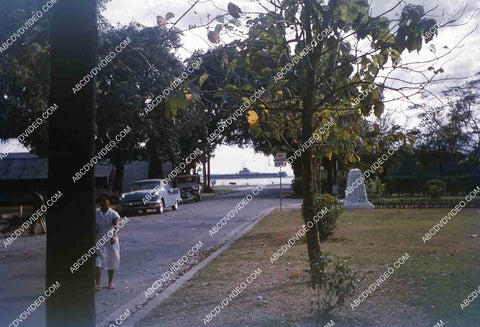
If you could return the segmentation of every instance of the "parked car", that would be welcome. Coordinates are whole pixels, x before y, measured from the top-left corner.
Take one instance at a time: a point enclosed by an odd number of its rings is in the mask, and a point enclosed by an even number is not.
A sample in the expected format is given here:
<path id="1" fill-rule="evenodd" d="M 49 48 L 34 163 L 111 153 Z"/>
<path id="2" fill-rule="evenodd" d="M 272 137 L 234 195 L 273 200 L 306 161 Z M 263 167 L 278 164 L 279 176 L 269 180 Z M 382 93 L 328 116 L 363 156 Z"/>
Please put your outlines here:
<path id="1" fill-rule="evenodd" d="M 181 175 L 176 177 L 175 183 L 175 187 L 180 188 L 181 196 L 183 201 L 194 201 L 196 202 L 201 201 L 201 189 L 202 191 L 200 177 L 197 173 L 192 175 Z"/>
<path id="2" fill-rule="evenodd" d="M 158 213 L 163 213 L 165 207 L 170 207 L 174 210 L 178 209 L 178 204 L 182 201 L 179 189 L 172 187 L 169 181 L 161 179 L 151 179 L 138 181 L 132 184 L 131 192 L 120 194 L 118 208 L 121 213 L 126 215 L 140 210 L 145 213 L 148 209 L 153 209 Z"/>

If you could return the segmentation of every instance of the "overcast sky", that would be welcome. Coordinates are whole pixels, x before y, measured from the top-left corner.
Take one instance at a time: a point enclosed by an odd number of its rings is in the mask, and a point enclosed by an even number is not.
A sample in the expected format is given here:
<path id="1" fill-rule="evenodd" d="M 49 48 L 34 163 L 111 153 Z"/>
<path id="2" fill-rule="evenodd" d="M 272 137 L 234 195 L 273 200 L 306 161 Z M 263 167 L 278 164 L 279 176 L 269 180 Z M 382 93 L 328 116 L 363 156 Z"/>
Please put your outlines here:
<path id="1" fill-rule="evenodd" d="M 113 25 L 137 22 L 147 26 L 155 26 L 159 15 L 164 16 L 169 12 L 175 14 L 174 21 L 187 11 L 194 1 L 188 0 L 110 0 L 105 16 Z M 401 57 L 404 62 L 415 62 L 421 59 L 426 60 L 441 56 L 455 46 L 463 36 L 472 31 L 480 20 L 480 12 L 473 15 L 475 9 L 480 8 L 480 0 L 466 0 L 467 6 L 465 12 L 459 22 L 462 26 L 442 28 L 439 34 L 429 45 L 433 44 L 435 48 L 435 53 L 427 46 L 422 49 L 418 55 L 416 51 L 411 53 L 405 51 Z M 212 164 L 212 172 L 217 173 L 225 173 L 236 172 L 245 166 L 254 171 L 271 172 L 279 170 L 273 167 L 272 157 L 256 154 L 251 149 L 241 149 L 222 146 L 216 152 Z M 436 70 L 441 67 L 445 70 L 443 77 L 466 77 L 480 71 L 480 32 L 478 29 L 465 40 L 461 42 L 458 49 L 444 60 L 435 65 Z M 227 12 L 228 0 L 203 0 L 181 19 L 177 26 L 182 29 L 186 29 L 190 25 L 201 25 L 216 16 Z M 207 29 L 203 28 L 185 32 L 182 41 L 183 46 L 178 55 L 185 59 L 194 51 L 198 49 L 207 49 L 214 46 L 207 40 Z M 429 16 L 440 21 L 453 8 L 460 8 L 461 1 L 444 1 L 426 0 L 424 1 L 407 1 L 407 3 L 423 5 L 426 11 L 438 7 Z M 407 101 L 397 101 L 386 104 L 386 110 L 395 113 L 395 117 L 398 123 L 411 127 L 416 125 L 415 112 L 407 108 L 412 104 Z M 256 12 L 264 12 L 258 1 L 246 0 L 232 1 L 250 16 L 254 16 Z M 399 1 L 372 0 L 371 4 L 373 15 L 377 15 L 394 6 Z M 430 86 L 429 90 L 437 95 L 449 85 L 461 84 L 452 82 Z M 415 76 L 407 72 L 397 70 L 392 76 L 415 80 Z M 417 104 L 421 100 L 417 97 L 409 99 Z M 386 93 L 387 100 L 394 94 Z M 464 7 L 461 8 L 454 17 L 460 14 Z M 267 1 L 259 1 L 266 5 Z M 398 14 L 398 10 L 390 15 Z M 0 149 L 5 146 L 0 145 Z"/>

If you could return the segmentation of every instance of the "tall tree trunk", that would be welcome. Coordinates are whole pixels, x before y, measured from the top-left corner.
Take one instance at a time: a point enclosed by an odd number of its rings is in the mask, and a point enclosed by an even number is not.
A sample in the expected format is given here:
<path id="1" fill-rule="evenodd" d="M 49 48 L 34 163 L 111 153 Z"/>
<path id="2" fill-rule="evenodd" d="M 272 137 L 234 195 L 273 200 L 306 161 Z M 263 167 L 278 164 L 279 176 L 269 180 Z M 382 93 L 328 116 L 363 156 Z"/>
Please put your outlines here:
<path id="1" fill-rule="evenodd" d="M 302 177 L 302 172 L 303 168 L 302 167 L 302 163 L 303 159 L 301 158 L 297 158 L 299 159 L 295 159 L 292 163 L 292 167 L 294 174 L 295 177 Z"/>
<path id="2" fill-rule="evenodd" d="M 338 197 L 339 197 L 339 193 L 340 185 L 338 183 L 338 160 L 336 159 L 334 166 L 334 177 L 333 175 L 334 181 L 334 185 L 336 185 L 336 194 L 333 194 Z M 332 189 L 332 194 L 334 193 L 333 190 L 333 186 Z"/>
<path id="3" fill-rule="evenodd" d="M 328 160 L 325 165 L 327 169 L 327 177 L 326 190 L 323 190 L 327 193 L 332 195 L 333 193 L 333 164 L 332 160 Z"/>
<path id="4" fill-rule="evenodd" d="M 317 224 L 313 220 L 314 215 L 313 200 L 313 182 L 312 159 L 312 151 L 310 147 L 307 147 L 303 154 L 303 170 L 302 174 L 303 186 L 303 217 L 306 224 L 310 222 L 314 225 L 306 233 L 309 261 L 312 270 L 314 264 L 320 262 L 320 249 Z M 317 66 L 315 50 L 308 53 L 307 71 L 306 75 L 303 98 L 302 125 L 302 143 L 306 142 L 312 137 L 313 131 L 313 102 L 315 90 L 315 71 Z M 305 14 L 306 36 L 306 43 L 310 44 L 313 39 L 311 21 L 311 17 L 313 10 L 311 0 L 305 0 Z"/>
<path id="5" fill-rule="evenodd" d="M 86 174 L 74 183 L 72 177 L 84 165 L 92 159 L 94 153 L 95 81 L 91 81 L 74 95 L 72 89 L 96 64 L 97 42 L 97 16 L 96 1 L 61 0 L 52 8 L 51 31 L 51 75 L 50 104 L 56 104 L 60 108 L 49 118 L 48 183 L 48 191 L 51 196 L 61 190 L 63 195 L 48 211 L 47 227 L 46 288 L 58 282 L 61 286 L 46 300 L 46 323 L 48 327 L 95 327 L 95 300 L 93 284 L 94 268 L 93 258 L 89 260 L 76 271 L 71 272 L 70 266 L 86 253 L 94 243 L 95 220 L 94 185 L 94 169 L 90 169 Z"/>
<path id="6" fill-rule="evenodd" d="M 204 153 L 202 157 L 202 161 L 203 169 L 202 168 L 203 176 L 203 190 L 206 191 L 207 191 L 207 177 L 206 158 L 206 153 Z"/>
<path id="7" fill-rule="evenodd" d="M 210 153 L 208 153 L 208 178 L 207 176 L 208 180 L 208 186 L 210 189 L 211 185 L 211 181 L 210 177 L 211 175 L 211 171 L 210 167 L 211 159 Z"/>
<path id="8" fill-rule="evenodd" d="M 316 160 L 316 164 L 314 167 L 315 184 L 317 187 L 315 191 L 316 194 L 321 194 L 323 190 L 322 187 L 322 171 L 321 169 L 323 161 L 323 157 L 320 156 L 319 159 Z"/>
<path id="9" fill-rule="evenodd" d="M 113 192 L 115 192 L 119 194 L 123 192 L 123 183 L 125 167 L 125 162 L 123 161 L 115 161 L 114 163 L 116 174 L 115 172 L 115 176 L 113 188 Z"/>
<path id="10" fill-rule="evenodd" d="M 154 155 L 153 154 L 150 158 L 148 176 L 149 179 L 159 179 L 163 178 L 163 166 L 161 160 L 160 160 Z"/>

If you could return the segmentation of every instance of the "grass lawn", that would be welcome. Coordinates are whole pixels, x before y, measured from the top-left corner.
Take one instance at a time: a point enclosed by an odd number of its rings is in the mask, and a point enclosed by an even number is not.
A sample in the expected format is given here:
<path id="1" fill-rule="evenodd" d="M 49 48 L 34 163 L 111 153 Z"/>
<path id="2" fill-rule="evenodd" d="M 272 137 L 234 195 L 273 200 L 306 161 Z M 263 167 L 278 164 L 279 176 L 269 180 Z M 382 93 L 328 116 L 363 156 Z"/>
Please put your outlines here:
<path id="1" fill-rule="evenodd" d="M 472 234 L 480 234 L 480 214 L 475 209 L 465 209 L 456 216 L 425 245 L 420 237 L 448 213 L 449 209 L 377 209 L 373 210 L 345 210 L 334 236 L 322 245 L 322 250 L 331 256 L 345 258 L 358 274 L 360 281 L 355 294 L 340 312 L 335 312 L 332 318 L 336 326 L 389 326 L 432 326 L 441 320 L 448 326 L 460 326 L 471 327 L 480 325 L 480 297 L 462 311 L 459 303 L 480 285 L 480 237 L 471 237 Z M 308 288 L 308 264 L 305 240 L 301 240 L 293 246 L 276 262 L 271 263 L 269 257 L 293 235 L 302 223 L 300 211 L 291 209 L 280 213 L 276 211 L 266 217 L 251 231 L 236 242 L 220 256 L 199 272 L 177 292 L 142 321 L 138 326 L 204 326 L 203 318 L 256 269 L 261 268 L 262 274 L 245 288 L 241 294 L 230 302 L 208 325 L 218 326 L 323 326 L 327 321 L 315 322 L 312 308 L 315 303 L 316 294 Z M 411 257 L 401 266 L 353 312 L 349 304 L 400 257 L 406 253 Z"/>

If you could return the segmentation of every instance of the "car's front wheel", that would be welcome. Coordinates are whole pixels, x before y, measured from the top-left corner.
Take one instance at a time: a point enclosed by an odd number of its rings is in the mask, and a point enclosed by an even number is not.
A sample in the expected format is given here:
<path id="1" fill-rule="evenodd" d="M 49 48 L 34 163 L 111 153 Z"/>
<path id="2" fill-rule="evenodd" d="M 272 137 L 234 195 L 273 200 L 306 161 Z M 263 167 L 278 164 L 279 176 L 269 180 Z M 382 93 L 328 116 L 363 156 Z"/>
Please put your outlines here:
<path id="1" fill-rule="evenodd" d="M 176 200 L 175 205 L 172 206 L 172 210 L 177 210 L 178 208 L 178 200 L 177 202 Z"/>
<path id="2" fill-rule="evenodd" d="M 158 207 L 156 208 L 156 212 L 160 214 L 164 212 L 163 198 L 159 203 Z"/>

